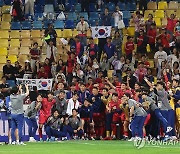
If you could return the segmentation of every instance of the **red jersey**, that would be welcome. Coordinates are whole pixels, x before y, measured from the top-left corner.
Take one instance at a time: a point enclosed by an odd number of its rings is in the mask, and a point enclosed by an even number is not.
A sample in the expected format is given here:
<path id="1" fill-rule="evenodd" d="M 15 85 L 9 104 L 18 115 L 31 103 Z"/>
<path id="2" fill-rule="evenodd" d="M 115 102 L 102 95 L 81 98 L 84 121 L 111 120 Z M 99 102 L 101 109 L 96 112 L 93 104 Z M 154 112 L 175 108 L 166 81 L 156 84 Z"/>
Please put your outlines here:
<path id="1" fill-rule="evenodd" d="M 95 82 L 100 83 L 102 83 L 102 79 L 100 78 L 96 78 Z"/>
<path id="2" fill-rule="evenodd" d="M 138 38 L 137 46 L 141 46 L 143 42 L 144 38 L 143 34 L 142 36 L 141 34 Z"/>
<path id="3" fill-rule="evenodd" d="M 134 43 L 132 42 L 126 42 L 125 47 L 125 51 L 126 55 L 132 54 L 132 53 L 134 49 Z"/>
<path id="4" fill-rule="evenodd" d="M 121 86 L 121 82 L 117 81 L 114 81 L 113 85 L 117 86 L 115 87 L 120 87 Z"/>
<path id="5" fill-rule="evenodd" d="M 116 107 L 116 109 L 120 109 L 120 104 L 121 104 L 120 100 L 116 101 L 118 102 L 110 101 L 108 105 L 111 110 L 114 108 L 112 107 Z"/>
<path id="6" fill-rule="evenodd" d="M 147 33 L 147 35 L 149 39 L 148 43 L 151 44 L 155 44 L 156 36 L 157 32 L 156 34 L 156 29 L 149 29 Z"/>
<path id="7" fill-rule="evenodd" d="M 49 65 L 45 65 L 43 66 L 45 71 L 48 75 L 49 78 L 51 75 L 51 67 Z"/>
<path id="8" fill-rule="evenodd" d="M 40 112 L 44 112 L 44 115 L 49 116 L 51 115 L 51 110 L 56 101 L 55 100 L 54 98 L 50 103 L 47 98 L 43 98 L 42 102 L 42 106 Z"/>
<path id="9" fill-rule="evenodd" d="M 174 29 L 176 25 L 177 21 L 178 20 L 168 18 L 167 20 L 167 24 L 166 29 L 172 32 L 174 32 Z"/>
<path id="10" fill-rule="evenodd" d="M 76 55 L 79 55 L 81 48 L 81 44 L 82 43 L 78 42 L 76 44 Z"/>
<path id="11" fill-rule="evenodd" d="M 161 34 L 160 36 L 163 47 L 169 48 L 169 43 L 170 35 L 168 34 L 164 35 L 166 34 Z"/>
<path id="12" fill-rule="evenodd" d="M 33 56 L 37 55 L 38 57 L 40 55 L 40 51 L 37 49 L 31 49 L 30 52 L 31 55 Z M 36 60 L 40 58 L 37 57 L 32 57 L 30 58 Z"/>
<path id="13" fill-rule="evenodd" d="M 70 56 L 67 61 L 67 71 L 68 73 L 72 73 L 72 72 L 74 68 L 74 64 L 75 66 L 76 60 L 75 59 L 71 59 Z"/>
<path id="14" fill-rule="evenodd" d="M 38 77 L 39 79 L 42 78 L 47 79 L 48 77 L 48 76 L 47 72 L 43 72 L 39 71 L 38 73 Z"/>
<path id="15" fill-rule="evenodd" d="M 86 87 L 90 92 L 91 93 L 93 88 L 93 84 L 90 86 L 89 82 L 88 84 L 87 82 Z"/>
<path id="16" fill-rule="evenodd" d="M 117 93 L 119 98 L 120 98 L 126 93 L 128 93 L 132 95 L 132 92 L 129 90 L 122 91 L 122 89 L 121 88 L 117 88 L 115 89 Z"/>

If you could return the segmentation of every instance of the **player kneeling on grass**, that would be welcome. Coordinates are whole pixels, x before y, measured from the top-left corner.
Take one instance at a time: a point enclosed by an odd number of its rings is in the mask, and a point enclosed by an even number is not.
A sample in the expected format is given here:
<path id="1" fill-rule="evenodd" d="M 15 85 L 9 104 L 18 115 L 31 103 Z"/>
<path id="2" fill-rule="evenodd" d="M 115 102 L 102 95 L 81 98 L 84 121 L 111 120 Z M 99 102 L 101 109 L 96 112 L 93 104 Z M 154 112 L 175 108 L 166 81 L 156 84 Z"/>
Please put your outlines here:
<path id="1" fill-rule="evenodd" d="M 45 126 L 45 130 L 47 135 L 48 136 L 47 141 L 55 141 L 55 138 L 59 138 L 61 139 L 62 137 L 66 137 L 66 135 L 67 133 L 62 131 L 64 118 L 61 117 L 58 110 L 56 110 L 58 109 L 54 110 L 53 114 L 49 117 Z"/>
<path id="2" fill-rule="evenodd" d="M 72 116 L 70 116 L 70 117 L 66 119 L 65 124 L 63 129 L 65 130 L 63 131 L 69 133 L 70 137 L 74 139 L 81 138 L 82 138 L 83 134 L 82 123 L 81 119 L 77 116 L 78 114 L 78 113 L 77 109 L 72 109 Z"/>
<path id="3" fill-rule="evenodd" d="M 36 116 L 37 116 L 37 112 L 40 110 L 42 101 L 42 96 L 40 94 L 37 96 L 37 100 L 32 102 L 25 111 L 24 116 L 25 116 L 25 120 L 28 126 L 29 142 L 33 142 L 36 141 L 34 138 L 36 134 L 36 132 L 38 128 Z"/>
<path id="4" fill-rule="evenodd" d="M 86 139 L 90 139 L 94 140 L 93 134 L 94 136 L 94 123 L 92 119 L 92 110 L 90 101 L 87 99 L 86 98 L 83 104 L 79 109 L 79 112 L 82 123 L 82 128 L 84 128 L 84 136 Z"/>

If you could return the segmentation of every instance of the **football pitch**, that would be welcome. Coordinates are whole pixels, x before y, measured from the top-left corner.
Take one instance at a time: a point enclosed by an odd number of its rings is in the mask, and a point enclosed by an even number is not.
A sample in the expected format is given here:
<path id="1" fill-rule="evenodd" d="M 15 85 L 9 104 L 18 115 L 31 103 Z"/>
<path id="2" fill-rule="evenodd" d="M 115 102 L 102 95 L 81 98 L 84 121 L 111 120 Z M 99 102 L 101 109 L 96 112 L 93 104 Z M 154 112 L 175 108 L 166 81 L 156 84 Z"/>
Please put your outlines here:
<path id="1" fill-rule="evenodd" d="M 25 143 L 28 145 L 0 145 L 0 154 L 137 154 L 171 154 L 179 154 L 180 152 L 180 145 L 179 143 L 175 145 L 148 145 L 147 143 L 140 149 L 134 146 L 133 142 L 123 141 L 84 141 L 78 140 L 80 141 L 71 141 L 53 142 L 49 142 Z"/>

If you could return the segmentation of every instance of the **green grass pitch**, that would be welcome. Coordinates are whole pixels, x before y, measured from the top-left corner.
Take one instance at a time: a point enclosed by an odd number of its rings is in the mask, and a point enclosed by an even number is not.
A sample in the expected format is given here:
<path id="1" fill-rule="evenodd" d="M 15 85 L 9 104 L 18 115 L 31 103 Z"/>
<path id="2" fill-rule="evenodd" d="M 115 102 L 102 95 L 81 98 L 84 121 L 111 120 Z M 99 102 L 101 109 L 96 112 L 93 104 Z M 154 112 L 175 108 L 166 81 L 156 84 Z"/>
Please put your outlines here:
<path id="1" fill-rule="evenodd" d="M 180 144 L 174 145 L 166 145 L 162 146 L 148 145 L 146 144 L 143 148 L 139 149 L 138 150 L 135 146 L 134 148 L 133 142 L 123 141 L 84 141 L 78 140 L 80 141 L 72 141 L 52 142 L 47 142 L 41 143 L 42 142 L 33 143 L 26 143 L 27 145 L 26 146 L 10 145 L 0 145 L 0 154 L 137 154 L 179 154 L 180 152 Z"/>

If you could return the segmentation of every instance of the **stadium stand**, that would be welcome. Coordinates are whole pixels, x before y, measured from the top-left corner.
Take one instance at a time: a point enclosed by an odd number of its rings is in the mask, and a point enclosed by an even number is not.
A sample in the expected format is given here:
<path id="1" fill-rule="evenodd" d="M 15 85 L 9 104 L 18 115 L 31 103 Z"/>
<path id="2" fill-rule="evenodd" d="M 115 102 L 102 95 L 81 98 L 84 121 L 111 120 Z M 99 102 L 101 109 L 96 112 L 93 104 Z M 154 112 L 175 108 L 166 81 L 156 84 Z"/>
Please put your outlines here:
<path id="1" fill-rule="evenodd" d="M 117 76 L 122 81 L 126 76 L 126 84 L 128 81 L 128 70 L 134 71 L 134 75 L 142 85 L 145 77 L 150 69 L 153 79 L 151 86 L 161 80 L 167 84 L 166 79 L 172 84 L 173 80 L 179 77 L 179 68 L 175 69 L 174 62 L 172 66 L 165 66 L 171 63 L 176 58 L 180 57 L 174 54 L 174 47 L 176 47 L 177 52 L 179 55 L 179 45 L 175 46 L 179 37 L 179 32 L 180 26 L 179 22 L 180 14 L 180 1 L 148 1 L 147 6 L 147 10 L 139 10 L 139 3 L 138 5 L 134 2 L 118 2 L 117 4 L 122 12 L 123 16 L 123 20 L 125 27 L 118 29 L 119 25 L 115 27 L 116 15 L 116 4 L 112 1 L 106 3 L 106 1 L 102 4 L 102 8 L 98 8 L 98 3 L 89 3 L 88 9 L 82 12 L 83 5 L 77 0 L 68 0 L 64 5 L 64 9 L 55 6 L 51 3 L 47 5 L 45 0 L 40 0 L 35 3 L 34 9 L 35 15 L 31 18 L 29 14 L 27 18 L 23 17 L 23 21 L 15 21 L 11 13 L 11 0 L 0 0 L 0 73 L 1 78 L 3 74 L 3 67 L 9 59 L 13 65 L 18 61 L 22 66 L 24 70 L 25 63 L 30 63 L 31 60 L 36 60 L 36 58 L 31 59 L 31 55 L 33 57 L 30 52 L 35 42 L 38 42 L 38 49 L 41 53 L 36 69 L 37 72 L 30 72 L 37 78 L 39 71 L 42 67 L 48 69 L 44 71 L 50 72 L 53 70 L 50 66 L 51 64 L 58 65 L 60 57 L 62 59 L 64 70 L 60 67 L 62 72 L 65 73 L 65 80 L 72 77 L 74 81 L 77 79 L 88 82 L 84 80 L 89 80 L 88 69 L 92 68 L 97 83 L 101 80 L 102 85 L 98 84 L 97 88 L 103 87 L 106 80 L 106 75 L 111 81 Z M 89 52 L 85 52 L 80 56 L 83 45 L 81 40 L 87 40 L 88 44 L 92 38 L 92 27 L 101 26 L 106 28 L 108 27 L 103 25 L 102 17 L 105 8 L 108 8 L 111 18 L 111 19 L 107 21 L 109 27 L 111 25 L 111 34 L 108 39 L 114 41 L 116 32 L 117 30 L 121 38 L 118 38 L 121 46 L 117 49 L 120 53 L 120 55 L 112 54 L 113 59 L 104 59 L 110 55 L 102 44 L 104 45 L 106 40 L 101 38 L 93 38 L 94 44 L 98 44 L 98 54 L 101 47 L 102 49 L 102 53 L 94 58 L 89 58 Z M 155 53 L 162 44 L 166 53 L 173 57 L 170 62 L 168 58 L 160 64 L 161 68 L 155 59 Z M 90 27 L 91 28 L 84 32 L 75 28 L 82 15 Z M 155 23 L 155 32 L 149 32 L 154 34 L 154 45 L 149 41 L 151 37 L 148 30 L 154 30 L 149 26 L 153 26 L 152 23 Z M 52 52 L 53 48 L 58 54 L 54 56 L 50 55 L 50 64 L 44 63 L 47 59 L 48 54 L 48 50 Z M 120 64 L 122 64 L 122 68 L 117 68 L 111 64 L 117 55 Z M 146 35 L 148 38 L 143 51 L 147 50 L 144 55 L 139 52 L 144 39 Z M 131 45 L 133 44 L 133 49 L 129 59 L 127 53 L 127 43 Z M 76 79 L 73 78 L 73 73 L 68 75 L 68 65 L 64 65 L 64 63 L 68 63 L 73 69 Z M 62 10 L 65 15 L 65 20 L 56 19 L 57 17 Z M 116 90 L 121 86 L 122 82 L 120 84 L 115 81 L 112 86 Z M 132 95 L 136 94 L 136 89 L 130 85 L 128 85 Z M 105 30 L 100 29 L 96 35 L 104 35 Z M 86 63 L 80 66 L 80 71 L 76 62 L 83 63 L 85 59 Z M 53 28 L 49 31 L 48 26 L 51 22 L 53 24 Z M 72 84 L 72 80 L 64 82 L 68 86 Z M 99 70 L 103 70 L 103 75 L 99 78 Z M 74 54 L 70 51 L 74 49 L 79 52 Z M 76 60 L 72 61 L 71 56 L 77 56 Z M 149 14 L 152 14 L 153 19 L 149 21 Z M 54 41 L 54 45 L 50 46 L 51 38 Z M 89 50 L 91 46 L 85 46 L 85 50 Z M 144 33 L 143 36 L 139 35 L 142 29 Z M 47 78 L 53 78 L 53 72 Z M 125 58 L 125 60 L 121 63 L 120 58 Z M 10 79 L 9 84 L 13 85 L 14 83 Z M 141 58 L 145 55 L 145 63 Z M 83 72 L 82 78 L 79 72 L 81 71 Z M 175 18 L 171 19 L 172 14 L 174 14 Z M 146 73 L 143 74 L 143 69 L 146 69 Z M 143 63 L 143 67 L 141 70 L 141 61 Z M 90 65 L 85 67 L 87 62 Z M 167 33 L 163 33 L 164 28 Z M 100 123 L 100 127 L 105 124 Z M 117 72 L 121 73 L 119 77 Z M 56 79 L 53 81 L 57 84 Z M 131 37 L 132 41 L 128 41 Z M 117 48 L 118 44 L 113 48 Z M 162 72 L 163 68 L 166 72 Z M 143 80 L 139 79 L 143 76 Z M 106 47 L 109 48 L 109 43 Z M 179 113 L 178 108 L 176 113 Z M 126 65 L 126 71 L 124 65 Z M 148 88 L 151 88 L 148 84 Z M 78 42 L 79 39 L 81 43 Z M 37 69 L 40 65 L 41 67 Z"/>

